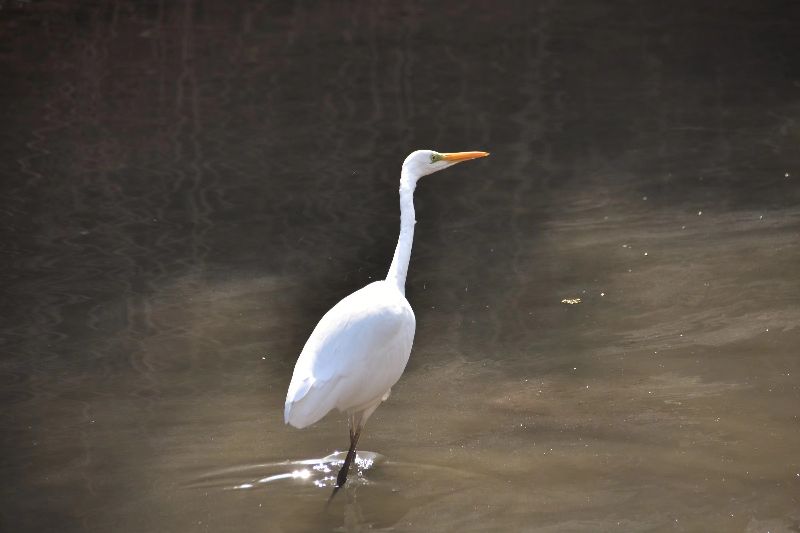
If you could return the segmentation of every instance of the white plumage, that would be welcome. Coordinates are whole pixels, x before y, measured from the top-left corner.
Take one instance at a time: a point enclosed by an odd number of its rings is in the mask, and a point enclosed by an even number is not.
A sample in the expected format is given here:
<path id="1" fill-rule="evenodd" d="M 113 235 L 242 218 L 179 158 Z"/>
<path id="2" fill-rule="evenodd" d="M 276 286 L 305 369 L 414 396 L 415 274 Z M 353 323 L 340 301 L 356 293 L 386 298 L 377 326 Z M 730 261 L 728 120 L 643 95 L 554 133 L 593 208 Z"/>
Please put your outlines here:
<path id="1" fill-rule="evenodd" d="M 389 393 L 391 388 L 399 379 L 409 359 L 415 331 L 415 316 L 405 296 L 388 281 L 376 281 L 346 297 L 326 313 L 314 329 L 297 362 L 287 396 L 285 408 L 285 422 L 301 429 L 318 421 L 333 408 L 346 412 L 373 411 Z"/>
<path id="2" fill-rule="evenodd" d="M 338 476 L 335 491 L 345 483 L 360 433 L 367 420 L 382 401 L 387 399 L 393 386 L 401 376 L 410 356 L 416 325 L 414 313 L 405 297 L 405 285 L 415 226 L 413 196 L 418 179 L 461 161 L 488 156 L 485 152 L 440 153 L 429 150 L 418 150 L 409 155 L 403 163 L 400 182 L 401 229 L 393 259 L 386 279 L 372 283 L 343 299 L 324 315 L 311 334 L 297 361 L 286 399 L 284 417 L 286 423 L 299 428 L 304 428 L 318 421 L 334 408 L 347 413 L 350 426 L 350 448 Z"/>

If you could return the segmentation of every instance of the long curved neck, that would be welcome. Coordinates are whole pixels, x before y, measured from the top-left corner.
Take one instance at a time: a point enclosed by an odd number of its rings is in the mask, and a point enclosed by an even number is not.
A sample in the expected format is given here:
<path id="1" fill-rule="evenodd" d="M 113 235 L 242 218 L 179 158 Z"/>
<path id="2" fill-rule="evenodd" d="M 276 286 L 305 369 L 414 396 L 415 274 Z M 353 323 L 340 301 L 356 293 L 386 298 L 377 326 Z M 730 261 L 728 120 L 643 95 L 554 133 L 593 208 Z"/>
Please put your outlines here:
<path id="1" fill-rule="evenodd" d="M 400 182 L 400 204 L 401 216 L 400 233 L 398 241 L 386 281 L 394 283 L 402 294 L 405 294 L 405 285 L 411 253 L 414 231 L 414 227 L 416 223 L 413 196 L 416 185 L 416 178 L 403 169 Z"/>

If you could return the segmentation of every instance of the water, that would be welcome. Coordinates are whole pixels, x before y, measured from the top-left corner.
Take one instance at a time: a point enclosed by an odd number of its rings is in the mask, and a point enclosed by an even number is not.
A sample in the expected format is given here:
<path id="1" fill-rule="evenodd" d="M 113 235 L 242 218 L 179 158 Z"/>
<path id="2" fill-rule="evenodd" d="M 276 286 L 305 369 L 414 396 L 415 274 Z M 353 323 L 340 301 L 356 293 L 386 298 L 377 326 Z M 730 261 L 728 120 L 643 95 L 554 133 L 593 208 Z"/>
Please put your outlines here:
<path id="1" fill-rule="evenodd" d="M 228 2 L 0 2 L 2 253 L 0 412 L 0 529 L 11 531 L 351 531 L 386 528 L 401 531 L 797 531 L 800 527 L 800 362 L 798 356 L 800 233 L 800 72 L 795 42 L 800 13 L 792 2 L 733 1 L 720 8 L 687 2 L 312 3 L 238 1 Z M 397 183 L 400 161 L 415 148 L 491 151 L 493 156 L 424 179 L 417 191 L 417 229 L 408 287 L 419 325 L 409 368 L 361 437 L 366 462 L 328 509 L 326 472 L 347 444 L 346 422 L 335 414 L 303 432 L 282 425 L 282 404 L 295 358 L 319 316 L 342 296 L 386 274 L 398 230 Z"/>

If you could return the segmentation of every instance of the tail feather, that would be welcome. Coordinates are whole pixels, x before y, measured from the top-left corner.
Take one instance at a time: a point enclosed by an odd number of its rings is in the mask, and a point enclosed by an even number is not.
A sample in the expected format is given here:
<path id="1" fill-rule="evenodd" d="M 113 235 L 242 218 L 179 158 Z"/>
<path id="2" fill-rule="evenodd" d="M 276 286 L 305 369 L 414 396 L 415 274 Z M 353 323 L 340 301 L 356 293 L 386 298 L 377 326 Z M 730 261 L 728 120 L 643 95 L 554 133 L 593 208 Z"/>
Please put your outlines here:
<path id="1" fill-rule="evenodd" d="M 336 396 L 333 383 L 318 381 L 312 384 L 304 381 L 302 389 L 298 388 L 295 394 L 288 396 L 285 406 L 284 417 L 284 422 L 300 429 L 304 428 L 317 422 L 335 407 Z"/>

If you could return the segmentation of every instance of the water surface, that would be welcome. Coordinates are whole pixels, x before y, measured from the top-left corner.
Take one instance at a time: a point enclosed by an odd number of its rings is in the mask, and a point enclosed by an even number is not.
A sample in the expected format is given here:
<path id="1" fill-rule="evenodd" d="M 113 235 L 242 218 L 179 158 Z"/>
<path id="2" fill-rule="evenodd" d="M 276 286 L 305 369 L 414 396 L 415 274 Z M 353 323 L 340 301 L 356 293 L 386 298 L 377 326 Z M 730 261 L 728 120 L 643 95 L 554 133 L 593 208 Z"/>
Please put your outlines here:
<path id="1" fill-rule="evenodd" d="M 799 306 L 800 224 L 800 62 L 795 41 L 800 14 L 792 2 L 733 1 L 718 9 L 689 2 L 351 2 L 120 2 L 0 2 L 0 173 L 2 230 L 0 412 L 0 527 L 10 531 L 354 531 L 385 528 L 400 531 L 796 531 L 800 529 Z M 397 183 L 401 160 L 415 148 L 491 151 L 493 156 L 424 179 L 416 193 L 418 227 L 406 293 L 419 320 L 414 352 L 404 377 L 371 420 L 360 443 L 373 459 L 328 509 L 324 457 L 347 446 L 346 421 L 335 414 L 303 432 L 282 425 L 283 400 L 297 353 L 321 314 L 344 295 L 386 274 L 398 231 Z"/>

